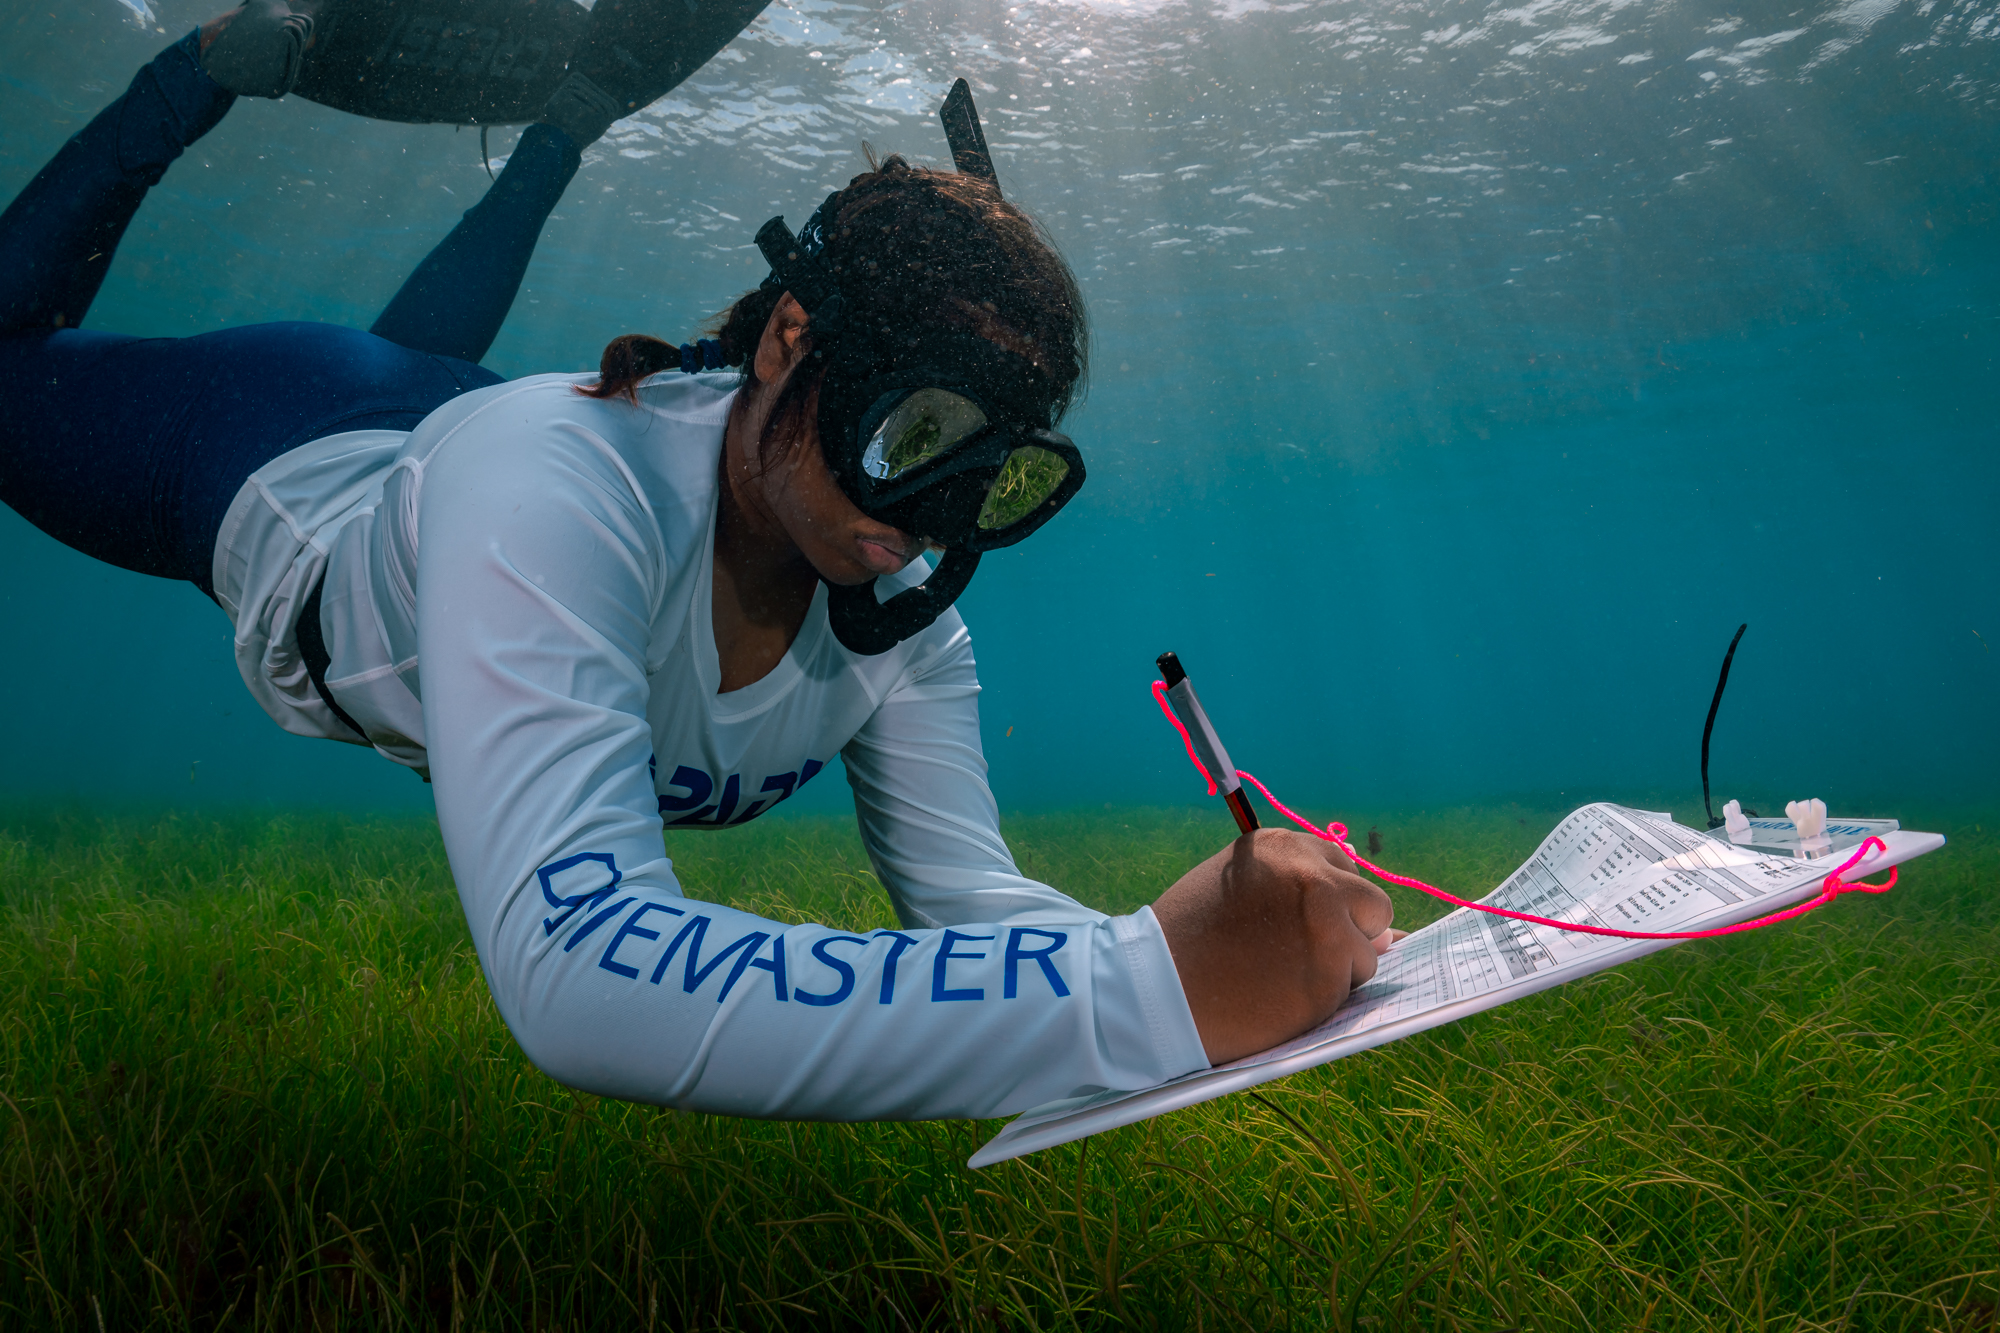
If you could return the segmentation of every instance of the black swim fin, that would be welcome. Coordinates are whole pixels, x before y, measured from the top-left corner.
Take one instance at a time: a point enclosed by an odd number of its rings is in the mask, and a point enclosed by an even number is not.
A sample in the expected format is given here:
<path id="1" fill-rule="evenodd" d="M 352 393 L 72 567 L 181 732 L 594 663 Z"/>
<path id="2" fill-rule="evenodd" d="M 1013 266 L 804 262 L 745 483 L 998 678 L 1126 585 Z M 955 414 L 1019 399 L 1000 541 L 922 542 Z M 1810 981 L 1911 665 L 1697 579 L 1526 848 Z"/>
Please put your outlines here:
<path id="1" fill-rule="evenodd" d="M 200 63 L 204 71 L 218 84 L 236 95 L 279 99 L 291 91 L 300 75 L 308 47 L 316 30 L 313 13 L 296 11 L 283 0 L 250 0 L 242 7 L 213 21 L 221 30 L 203 46 Z"/>
<path id="2" fill-rule="evenodd" d="M 649 105 L 691 75 L 745 29 L 767 6 L 770 0 L 597 0 L 586 37 L 571 57 L 570 73 L 586 77 L 614 98 L 620 117 Z"/>
<path id="3" fill-rule="evenodd" d="M 572 54 L 567 75 L 551 97 L 542 119 L 563 129 L 579 146 L 594 141 L 615 121 L 652 103 L 706 62 L 754 19 L 769 0 L 596 0 L 584 39 Z"/>
<path id="4" fill-rule="evenodd" d="M 583 40 L 591 14 L 573 0 L 341 0 L 324 22 L 293 91 L 313 101 L 371 118 L 412 123 L 517 124 L 537 120 L 548 98 L 564 76 L 570 56 Z"/>
<path id="5" fill-rule="evenodd" d="M 370 118 L 416 123 L 519 124 L 545 119 L 550 98 L 576 66 L 604 96 L 605 123 L 655 101 L 717 53 L 761 12 L 769 0 L 599 0 L 594 12 L 571 0 L 341 0 L 319 32 L 293 92 L 315 101 Z M 596 134 L 572 134 L 585 143 Z"/>

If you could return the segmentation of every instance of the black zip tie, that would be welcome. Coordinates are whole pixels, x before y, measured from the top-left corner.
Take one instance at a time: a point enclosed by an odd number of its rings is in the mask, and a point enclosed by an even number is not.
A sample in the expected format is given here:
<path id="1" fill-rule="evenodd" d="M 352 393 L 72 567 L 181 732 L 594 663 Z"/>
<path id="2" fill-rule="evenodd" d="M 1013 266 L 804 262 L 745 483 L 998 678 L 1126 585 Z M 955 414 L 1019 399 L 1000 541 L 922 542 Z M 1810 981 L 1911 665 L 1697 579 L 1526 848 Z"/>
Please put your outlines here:
<path id="1" fill-rule="evenodd" d="M 1727 682 L 1734 653 L 1747 627 L 1746 622 L 1739 626 L 1726 651 L 1702 736 L 1700 764 L 1705 807 L 1708 817 L 1708 828 L 1712 830 L 1723 825 L 1726 821 L 1715 817 L 1710 799 L 1709 768 L 1710 737 Z"/>

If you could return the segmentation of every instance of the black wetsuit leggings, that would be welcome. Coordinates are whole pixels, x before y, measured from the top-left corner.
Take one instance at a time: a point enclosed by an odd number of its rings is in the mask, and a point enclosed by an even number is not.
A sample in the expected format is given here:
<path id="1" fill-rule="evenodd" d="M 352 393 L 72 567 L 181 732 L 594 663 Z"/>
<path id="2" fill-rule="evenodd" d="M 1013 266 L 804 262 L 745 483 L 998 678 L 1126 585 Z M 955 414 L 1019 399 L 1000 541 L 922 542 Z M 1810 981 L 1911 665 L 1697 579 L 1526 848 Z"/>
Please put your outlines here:
<path id="1" fill-rule="evenodd" d="M 126 92 L 69 141 L 0 216 L 0 500 L 57 540 L 103 561 L 148 574 L 191 581 L 212 596 L 212 551 L 225 511 L 250 473 L 281 453 L 324 435 L 365 428 L 410 429 L 437 406 L 464 392 L 502 381 L 479 364 L 507 313 L 547 216 L 580 163 L 578 150 L 564 133 L 544 124 L 528 128 L 497 183 L 408 279 L 369 332 L 305 322 L 265 323 L 180 339 L 145 339 L 79 329 L 126 228 L 146 194 L 183 150 L 216 124 L 235 100 L 198 67 L 198 33 L 191 33 L 141 69 Z"/>

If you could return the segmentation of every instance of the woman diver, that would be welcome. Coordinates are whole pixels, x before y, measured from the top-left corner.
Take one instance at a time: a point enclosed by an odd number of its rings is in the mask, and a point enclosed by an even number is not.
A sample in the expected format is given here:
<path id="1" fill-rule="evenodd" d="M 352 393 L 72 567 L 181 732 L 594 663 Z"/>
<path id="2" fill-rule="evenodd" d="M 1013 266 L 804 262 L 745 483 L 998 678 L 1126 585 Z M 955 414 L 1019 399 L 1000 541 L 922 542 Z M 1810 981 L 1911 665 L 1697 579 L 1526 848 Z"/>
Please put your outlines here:
<path id="1" fill-rule="evenodd" d="M 149 186 L 244 93 L 280 96 L 313 66 L 313 16 L 259 0 L 169 47 L 47 165 L 0 218 L 0 498 L 51 536 L 113 565 L 195 583 L 230 615 L 243 679 L 266 711 L 292 733 L 365 745 L 427 776 L 471 933 L 500 1012 L 531 1061 L 563 1083 L 605 1095 L 734 1115 L 843 1119 L 995 1116 L 1104 1088 L 1140 1088 L 1285 1041 L 1331 1015 L 1389 940 L 1390 903 L 1330 844 L 1274 829 L 1237 839 L 1132 916 L 1107 917 L 1019 874 L 1001 837 L 979 740 L 975 659 L 953 602 L 985 552 L 1021 540 L 1061 508 L 1084 479 L 1082 456 L 1055 428 L 1085 370 L 1085 324 L 1075 280 L 1034 223 L 1000 194 L 963 82 L 943 113 L 959 171 L 922 170 L 892 156 L 828 198 L 797 237 L 775 218 L 756 238 L 773 273 L 695 347 L 626 335 L 606 347 L 599 373 L 500 378 L 479 366 L 582 145 L 677 81 L 689 53 L 659 39 L 645 77 L 626 77 L 602 33 L 657 35 L 686 0 L 601 0 L 567 73 L 489 193 L 420 266 L 368 333 L 316 324 L 264 324 L 182 339 L 136 339 L 80 329 L 111 255 Z M 802 787 L 837 754 L 844 760 L 862 838 L 904 928 L 863 934 L 772 921 L 687 897 L 662 849 L 661 823 L 716 829 L 754 819 Z"/>

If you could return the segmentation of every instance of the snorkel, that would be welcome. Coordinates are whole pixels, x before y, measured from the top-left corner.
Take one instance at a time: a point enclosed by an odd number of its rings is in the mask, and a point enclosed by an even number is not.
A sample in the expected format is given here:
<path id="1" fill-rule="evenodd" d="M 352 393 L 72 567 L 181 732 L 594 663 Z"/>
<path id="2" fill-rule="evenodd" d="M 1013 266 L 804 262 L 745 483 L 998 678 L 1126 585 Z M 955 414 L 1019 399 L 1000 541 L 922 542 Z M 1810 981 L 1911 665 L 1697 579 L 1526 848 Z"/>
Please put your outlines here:
<path id="1" fill-rule="evenodd" d="M 946 311 L 936 325 L 893 337 L 888 326 L 860 328 L 839 282 L 828 235 L 839 219 L 847 191 L 830 194 L 796 236 L 780 216 L 764 224 L 755 238 L 772 271 L 763 286 L 788 291 L 809 316 L 810 358 L 824 367 L 817 397 L 819 440 L 826 463 L 843 493 L 866 515 L 945 549 L 939 564 L 921 584 L 879 601 L 876 580 L 850 587 L 828 583 L 830 620 L 838 641 L 857 654 L 875 656 L 928 628 L 965 591 L 985 551 L 1015 544 L 1040 527 L 1080 489 L 1086 474 L 1080 451 L 1052 426 L 1064 393 L 1014 339 L 990 337 Z M 997 181 L 967 83 L 960 79 L 939 111 L 958 171 L 984 183 L 998 199 Z"/>

